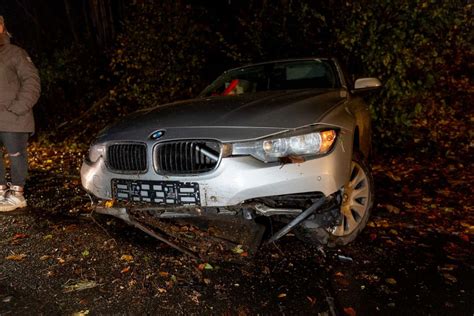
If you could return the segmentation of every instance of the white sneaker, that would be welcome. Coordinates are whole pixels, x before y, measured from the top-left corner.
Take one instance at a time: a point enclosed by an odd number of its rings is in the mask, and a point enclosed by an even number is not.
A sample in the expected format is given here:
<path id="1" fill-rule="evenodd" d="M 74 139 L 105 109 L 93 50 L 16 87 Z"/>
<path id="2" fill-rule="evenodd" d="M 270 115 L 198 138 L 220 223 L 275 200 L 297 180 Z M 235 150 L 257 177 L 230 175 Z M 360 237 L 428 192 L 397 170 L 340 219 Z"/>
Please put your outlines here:
<path id="1" fill-rule="evenodd" d="M 0 202 L 3 202 L 5 199 L 6 195 L 8 191 L 8 187 L 6 186 L 0 186 Z"/>
<path id="2" fill-rule="evenodd" d="M 0 212 L 8 212 L 13 211 L 17 209 L 26 207 L 27 205 L 26 199 L 25 199 L 23 195 L 19 194 L 10 193 L 5 196 L 3 200 L 0 200 Z"/>

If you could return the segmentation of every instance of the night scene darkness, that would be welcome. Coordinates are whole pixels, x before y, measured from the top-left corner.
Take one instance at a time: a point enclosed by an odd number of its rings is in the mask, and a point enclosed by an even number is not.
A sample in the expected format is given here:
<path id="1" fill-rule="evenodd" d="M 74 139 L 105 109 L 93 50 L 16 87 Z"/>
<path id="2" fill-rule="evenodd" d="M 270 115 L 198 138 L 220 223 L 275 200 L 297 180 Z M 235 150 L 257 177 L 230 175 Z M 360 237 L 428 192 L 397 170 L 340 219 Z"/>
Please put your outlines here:
<path id="1" fill-rule="evenodd" d="M 474 315 L 474 307 L 474 168 L 473 3 L 465 0 L 360 1 L 348 0 L 313 1 L 309 0 L 0 0 L 0 307 L 1 315 Z"/>

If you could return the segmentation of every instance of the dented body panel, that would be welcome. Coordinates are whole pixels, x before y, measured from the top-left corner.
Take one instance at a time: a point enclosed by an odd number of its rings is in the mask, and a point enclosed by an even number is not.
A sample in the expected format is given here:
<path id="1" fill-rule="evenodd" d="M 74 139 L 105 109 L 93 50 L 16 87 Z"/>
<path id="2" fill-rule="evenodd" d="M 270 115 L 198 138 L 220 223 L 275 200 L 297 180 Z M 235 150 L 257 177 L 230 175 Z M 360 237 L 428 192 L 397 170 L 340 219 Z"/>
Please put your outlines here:
<path id="1" fill-rule="evenodd" d="M 302 163 L 286 164 L 261 162 L 251 157 L 230 157 L 221 159 L 220 163 L 216 169 L 206 174 L 189 176 L 165 176 L 157 174 L 152 167 L 146 173 L 137 175 L 115 173 L 109 170 L 103 158 L 94 163 L 84 162 L 81 171 L 82 183 L 84 188 L 100 199 L 112 199 L 111 179 L 120 179 L 189 182 L 198 183 L 200 187 L 200 196 L 201 206 L 233 206 L 253 198 L 268 196 L 317 191 L 329 195 L 340 189 L 344 184 L 349 172 L 351 152 L 351 133 L 344 133 L 330 154 L 320 158 L 310 159 Z M 148 156 L 152 157 L 154 143 L 149 141 Z"/>

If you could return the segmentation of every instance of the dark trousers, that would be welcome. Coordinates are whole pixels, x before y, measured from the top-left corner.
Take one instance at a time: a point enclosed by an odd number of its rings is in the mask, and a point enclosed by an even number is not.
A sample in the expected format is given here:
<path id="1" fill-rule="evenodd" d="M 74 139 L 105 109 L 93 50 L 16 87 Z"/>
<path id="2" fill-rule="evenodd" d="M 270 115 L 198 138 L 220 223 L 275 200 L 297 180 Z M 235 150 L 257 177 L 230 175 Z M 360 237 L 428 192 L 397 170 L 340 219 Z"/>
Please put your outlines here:
<path id="1" fill-rule="evenodd" d="M 29 133 L 13 132 L 0 132 L 0 146 L 4 146 L 9 159 L 11 163 L 11 184 L 14 186 L 19 186 L 24 187 L 28 173 L 27 146 L 29 135 Z M 4 159 L 4 155 L 1 155 L 0 164 L 0 185 L 6 185 L 7 183 Z"/>

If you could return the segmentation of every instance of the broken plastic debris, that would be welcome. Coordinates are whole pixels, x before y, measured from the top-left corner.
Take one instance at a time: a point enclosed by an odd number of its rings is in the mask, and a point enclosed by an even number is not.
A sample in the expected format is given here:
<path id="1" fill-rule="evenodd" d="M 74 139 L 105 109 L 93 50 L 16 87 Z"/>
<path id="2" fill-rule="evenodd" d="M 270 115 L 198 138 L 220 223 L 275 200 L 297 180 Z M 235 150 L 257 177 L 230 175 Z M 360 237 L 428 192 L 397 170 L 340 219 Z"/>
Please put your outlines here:
<path id="1" fill-rule="evenodd" d="M 338 259 L 344 262 L 353 262 L 353 259 L 350 257 L 345 256 L 341 255 L 337 255 Z"/>
<path id="2" fill-rule="evenodd" d="M 4 297 L 2 300 L 3 303 L 7 303 L 12 302 L 10 301 L 14 298 L 11 296 L 6 296 L 8 297 Z"/>

